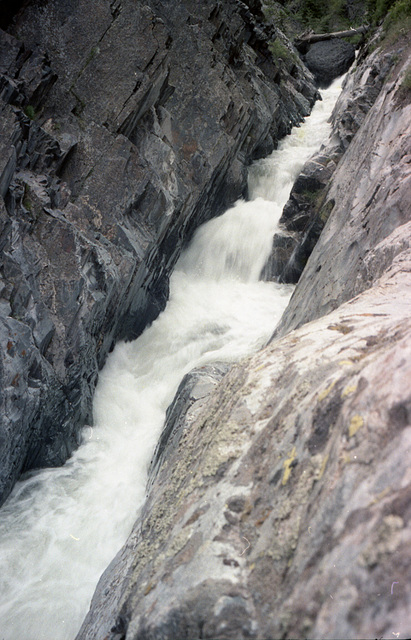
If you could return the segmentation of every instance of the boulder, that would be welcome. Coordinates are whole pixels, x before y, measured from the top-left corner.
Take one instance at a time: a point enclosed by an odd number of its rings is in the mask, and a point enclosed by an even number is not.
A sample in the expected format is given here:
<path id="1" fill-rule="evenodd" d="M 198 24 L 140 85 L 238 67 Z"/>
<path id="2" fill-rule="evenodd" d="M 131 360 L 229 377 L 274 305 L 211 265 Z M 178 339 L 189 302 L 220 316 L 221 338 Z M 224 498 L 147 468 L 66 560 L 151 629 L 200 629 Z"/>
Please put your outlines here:
<path id="1" fill-rule="evenodd" d="M 355 47 L 350 43 L 343 40 L 336 39 L 332 40 L 326 40 L 312 44 L 303 58 L 306 65 L 313 74 L 319 86 L 324 87 L 328 86 L 333 80 L 347 71 L 354 61 L 355 57 Z"/>

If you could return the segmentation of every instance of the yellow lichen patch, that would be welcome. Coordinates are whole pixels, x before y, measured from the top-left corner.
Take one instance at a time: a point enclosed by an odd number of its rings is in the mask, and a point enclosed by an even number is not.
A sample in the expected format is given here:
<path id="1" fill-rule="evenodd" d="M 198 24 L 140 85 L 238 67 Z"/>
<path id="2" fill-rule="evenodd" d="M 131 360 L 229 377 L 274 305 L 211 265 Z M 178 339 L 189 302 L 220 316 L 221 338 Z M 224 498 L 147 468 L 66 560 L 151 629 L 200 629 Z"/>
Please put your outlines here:
<path id="1" fill-rule="evenodd" d="M 318 401 L 321 401 L 325 399 L 332 390 L 334 387 L 337 381 L 335 380 L 325 389 L 318 394 Z"/>
<path id="2" fill-rule="evenodd" d="M 146 587 L 143 592 L 145 597 L 147 595 L 156 587 L 156 583 L 150 581 Z"/>
<path id="3" fill-rule="evenodd" d="M 364 420 L 361 416 L 357 414 L 357 415 L 353 416 L 350 422 L 349 429 L 349 437 L 351 437 L 355 435 L 358 431 L 364 424 Z"/>
<path id="4" fill-rule="evenodd" d="M 343 366 L 347 365 L 349 366 L 353 365 L 353 361 L 351 360 L 342 360 L 338 362 L 339 366 Z"/>
<path id="5" fill-rule="evenodd" d="M 317 479 L 320 480 L 324 473 L 329 457 L 328 453 L 324 458 L 321 465 Z"/>
<path id="6" fill-rule="evenodd" d="M 282 480 L 282 485 L 285 485 L 287 482 L 291 473 L 291 465 L 294 460 L 296 456 L 296 447 L 294 447 L 289 455 L 289 456 L 284 462 L 283 464 L 284 468 L 284 472 Z"/>
<path id="7" fill-rule="evenodd" d="M 386 495 L 390 493 L 391 489 L 391 487 L 388 487 L 374 497 L 372 501 L 367 505 L 369 507 L 381 501 Z"/>
<path id="8" fill-rule="evenodd" d="M 353 329 L 353 328 L 347 325 L 340 323 L 335 323 L 337 324 L 332 324 L 327 327 L 327 328 L 331 330 L 338 331 L 341 333 L 346 334 L 350 333 Z"/>
<path id="9" fill-rule="evenodd" d="M 341 397 L 343 399 L 356 391 L 358 387 L 358 384 L 356 383 L 352 383 L 354 384 L 348 385 L 346 386 L 342 392 Z"/>

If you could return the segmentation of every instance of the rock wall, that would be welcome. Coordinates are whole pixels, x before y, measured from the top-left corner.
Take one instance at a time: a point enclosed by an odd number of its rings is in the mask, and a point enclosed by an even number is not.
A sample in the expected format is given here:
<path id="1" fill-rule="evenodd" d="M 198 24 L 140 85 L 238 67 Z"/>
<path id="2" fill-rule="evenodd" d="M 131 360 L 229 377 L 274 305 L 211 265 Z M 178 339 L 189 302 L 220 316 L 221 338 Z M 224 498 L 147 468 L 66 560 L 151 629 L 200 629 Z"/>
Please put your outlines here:
<path id="1" fill-rule="evenodd" d="M 0 331 L 2 347 L 0 365 L 0 502 L 6 498 L 21 471 L 62 463 L 77 445 L 81 426 L 92 421 L 91 400 L 99 369 L 116 340 L 136 337 L 164 306 L 168 294 L 167 279 L 186 239 L 200 223 L 237 199 L 244 192 L 246 167 L 252 159 L 270 151 L 280 138 L 309 111 L 317 93 L 310 76 L 298 62 L 288 69 L 270 55 L 267 43 L 278 35 L 262 23 L 261 2 L 221 1 L 117 0 L 72 0 L 13 2 L 2 0 L 0 43 Z"/>
<path id="2" fill-rule="evenodd" d="M 329 219 L 312 254 L 282 322 L 270 344 L 253 357 L 233 367 L 215 388 L 206 405 L 200 396 L 179 419 L 172 410 L 171 447 L 162 465 L 154 465 L 148 501 L 128 540 L 102 578 L 78 639 L 154 640 L 201 638 L 343 638 L 411 637 L 411 593 L 411 478 L 409 468 L 411 448 L 411 162 L 411 93 L 400 84 L 411 63 L 411 50 L 407 44 L 333 175 L 326 197 L 334 201 Z"/>
<path id="3" fill-rule="evenodd" d="M 393 51 L 388 51 L 383 54 L 377 49 L 366 57 L 366 64 L 362 63 L 365 53 L 361 53 L 358 62 L 345 77 L 344 87 L 331 116 L 332 130 L 328 141 L 307 162 L 294 184 L 280 220 L 280 225 L 283 231 L 274 237 L 272 254 L 265 268 L 264 277 L 286 283 L 297 283 L 334 206 L 334 199 L 328 196 L 332 176 L 352 140 L 378 96 L 388 75 L 393 71 L 400 47 L 394 47 Z"/>

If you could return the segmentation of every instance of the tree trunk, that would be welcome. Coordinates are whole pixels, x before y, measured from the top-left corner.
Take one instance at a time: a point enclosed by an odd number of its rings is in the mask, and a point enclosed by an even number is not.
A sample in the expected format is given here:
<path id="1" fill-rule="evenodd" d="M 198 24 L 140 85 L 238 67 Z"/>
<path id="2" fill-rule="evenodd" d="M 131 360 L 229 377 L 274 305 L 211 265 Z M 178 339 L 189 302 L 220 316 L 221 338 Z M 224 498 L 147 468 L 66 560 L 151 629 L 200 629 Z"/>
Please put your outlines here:
<path id="1" fill-rule="evenodd" d="M 312 44 L 321 41 L 330 39 L 339 38 L 349 37 L 358 34 L 363 34 L 368 31 L 369 27 L 365 25 L 357 28 L 351 28 L 347 30 L 337 32 L 321 34 L 309 33 L 305 33 L 300 36 L 296 38 L 294 42 L 296 46 L 303 44 Z"/>

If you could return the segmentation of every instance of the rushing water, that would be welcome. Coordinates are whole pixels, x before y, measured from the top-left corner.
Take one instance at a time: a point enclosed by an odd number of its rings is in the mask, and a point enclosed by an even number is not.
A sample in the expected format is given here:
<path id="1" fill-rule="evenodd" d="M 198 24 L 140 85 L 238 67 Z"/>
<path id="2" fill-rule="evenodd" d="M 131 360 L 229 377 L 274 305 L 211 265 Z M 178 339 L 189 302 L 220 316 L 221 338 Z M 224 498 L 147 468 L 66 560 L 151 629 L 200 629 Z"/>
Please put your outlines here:
<path id="1" fill-rule="evenodd" d="M 235 361 L 253 352 L 266 342 L 280 318 L 291 293 L 291 287 L 258 281 L 259 275 L 270 252 L 272 238 L 293 181 L 305 161 L 329 134 L 327 120 L 340 89 L 338 82 L 326 91 L 304 124 L 292 132 L 269 158 L 257 163 L 251 168 L 249 182 L 250 202 L 241 201 L 219 218 L 211 220 L 198 230 L 191 244 L 178 263 L 171 279 L 170 299 L 164 312 L 135 342 L 118 344 L 100 375 L 94 403 L 95 428 L 85 428 L 81 447 L 62 468 L 42 470 L 19 482 L 0 514 L 0 640 L 73 640 L 86 612 L 99 576 L 126 539 L 144 499 L 148 464 L 162 428 L 165 412 L 183 375 L 195 366 L 217 361 Z"/>

